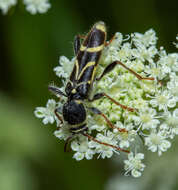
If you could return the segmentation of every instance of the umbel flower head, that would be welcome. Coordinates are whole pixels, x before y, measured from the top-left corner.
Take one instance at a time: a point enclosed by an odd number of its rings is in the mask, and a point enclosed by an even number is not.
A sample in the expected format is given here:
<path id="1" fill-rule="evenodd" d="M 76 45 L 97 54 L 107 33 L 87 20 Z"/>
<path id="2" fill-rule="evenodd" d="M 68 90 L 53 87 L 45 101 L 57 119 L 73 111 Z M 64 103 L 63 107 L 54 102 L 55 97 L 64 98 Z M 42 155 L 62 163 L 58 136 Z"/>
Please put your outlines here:
<path id="1" fill-rule="evenodd" d="M 178 53 L 167 53 L 163 47 L 157 48 L 157 38 L 154 30 L 150 29 L 143 34 L 137 33 L 133 33 L 125 38 L 122 33 L 117 33 L 109 45 L 104 48 L 97 68 L 96 75 L 100 76 L 105 67 L 115 60 L 122 62 L 124 65 L 143 77 L 151 77 L 155 80 L 140 80 L 132 73 L 120 65 L 117 66 L 100 80 L 93 83 L 92 94 L 103 92 L 107 94 L 121 104 L 134 109 L 134 112 L 127 109 L 123 109 L 106 97 L 104 97 L 92 102 L 85 102 L 85 107 L 94 107 L 100 110 L 108 119 L 115 128 L 110 128 L 105 120 L 101 116 L 87 112 L 87 125 L 88 129 L 87 133 L 95 138 L 95 141 L 79 134 L 75 136 L 70 145 L 74 153 L 73 158 L 77 160 L 88 159 L 92 159 L 96 153 L 99 158 L 110 158 L 115 154 L 121 153 L 114 147 L 119 147 L 128 151 L 128 159 L 124 161 L 126 174 L 130 174 L 135 177 L 139 177 L 146 166 L 142 162 L 145 153 L 135 153 L 136 147 L 138 147 L 138 137 L 143 141 L 145 149 L 155 152 L 160 156 L 171 147 L 171 141 L 178 133 L 178 110 L 176 107 L 178 100 Z M 36 117 L 41 118 L 44 124 L 56 122 L 57 129 L 54 133 L 57 138 L 64 140 L 71 136 L 68 125 L 65 121 L 62 125 L 54 113 L 55 108 L 61 108 L 66 101 L 66 97 L 61 97 L 57 101 L 49 99 L 46 108 L 37 107 L 35 111 Z M 59 65 L 54 68 L 56 75 L 62 79 L 64 85 L 59 89 L 63 92 L 74 64 L 75 58 L 71 60 L 63 56 L 59 60 Z M 103 142 L 103 144 L 98 143 L 97 141 Z M 109 143 L 111 146 L 104 145 Z"/>

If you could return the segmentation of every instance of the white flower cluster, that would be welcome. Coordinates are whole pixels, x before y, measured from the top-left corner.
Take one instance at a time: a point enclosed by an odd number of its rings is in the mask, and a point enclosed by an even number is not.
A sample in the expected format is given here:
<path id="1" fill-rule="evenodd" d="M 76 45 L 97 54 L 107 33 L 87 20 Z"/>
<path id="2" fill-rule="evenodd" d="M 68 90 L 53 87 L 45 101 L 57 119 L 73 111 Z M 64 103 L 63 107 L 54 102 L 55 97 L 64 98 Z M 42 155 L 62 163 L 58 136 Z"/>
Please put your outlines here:
<path id="1" fill-rule="evenodd" d="M 32 14 L 42 13 L 46 13 L 51 6 L 51 5 L 48 0 L 23 0 L 24 5 L 26 6 L 26 10 Z M 17 0 L 0 0 L 0 9 L 1 9 L 3 14 L 7 14 L 8 10 L 13 6 L 17 4 Z"/>
<path id="2" fill-rule="evenodd" d="M 16 5 L 17 1 L 18 0 L 0 0 L 0 9 L 1 9 L 3 14 L 6 14 L 10 8 L 11 7 L 15 5 Z"/>
<path id="3" fill-rule="evenodd" d="M 167 53 L 162 46 L 159 50 L 156 46 L 157 40 L 155 31 L 151 29 L 143 34 L 138 33 L 134 33 L 130 35 L 125 39 L 121 33 L 116 33 L 115 37 L 109 45 L 104 48 L 97 70 L 97 76 L 100 76 L 105 67 L 110 63 L 116 60 L 121 62 L 128 67 L 143 77 L 154 77 L 154 80 L 140 80 L 131 72 L 119 65 L 106 75 L 99 81 L 94 83 L 92 93 L 104 92 L 121 104 L 134 108 L 133 112 L 123 109 L 107 98 L 101 98 L 91 103 L 85 101 L 85 104 L 95 107 L 105 114 L 105 115 L 116 128 L 112 129 L 108 126 L 105 120 L 99 115 L 94 115 L 89 112 L 87 118 L 88 134 L 104 144 L 99 143 L 79 134 L 71 141 L 71 148 L 75 152 L 73 157 L 77 160 L 88 159 L 92 159 L 94 154 L 98 154 L 98 157 L 105 158 L 110 158 L 115 153 L 120 153 L 113 147 L 119 147 L 130 152 L 128 155 L 128 160 L 124 160 L 125 166 L 126 174 L 130 174 L 135 177 L 139 177 L 145 166 L 141 161 L 145 158 L 143 153 L 132 154 L 138 145 L 138 139 L 141 139 L 147 149 L 153 152 L 157 152 L 159 156 L 170 148 L 171 144 L 170 140 L 174 138 L 178 133 L 178 110 L 176 107 L 178 100 L 178 53 Z M 54 114 L 54 110 L 57 106 L 61 106 L 67 100 L 61 97 L 60 101 L 56 103 L 54 100 L 49 100 L 46 108 L 37 107 L 35 113 L 36 117 L 43 118 L 43 124 L 51 123 L 56 121 L 59 126 L 59 122 Z M 60 59 L 60 65 L 55 68 L 56 75 L 63 79 L 65 85 L 68 80 L 69 75 L 73 67 L 74 59 L 71 61 L 63 56 Z M 55 132 L 56 137 L 62 140 L 66 140 L 71 134 L 69 130 L 69 126 L 64 122 Z M 117 130 L 117 128 L 123 129 L 125 130 Z M 105 145 L 110 144 L 110 146 Z"/>
<path id="4" fill-rule="evenodd" d="M 24 4 L 26 5 L 26 10 L 32 14 L 36 14 L 39 13 L 43 14 L 43 13 L 47 12 L 47 11 L 51 6 L 49 2 L 47 1 L 49 0 L 24 0 Z"/>

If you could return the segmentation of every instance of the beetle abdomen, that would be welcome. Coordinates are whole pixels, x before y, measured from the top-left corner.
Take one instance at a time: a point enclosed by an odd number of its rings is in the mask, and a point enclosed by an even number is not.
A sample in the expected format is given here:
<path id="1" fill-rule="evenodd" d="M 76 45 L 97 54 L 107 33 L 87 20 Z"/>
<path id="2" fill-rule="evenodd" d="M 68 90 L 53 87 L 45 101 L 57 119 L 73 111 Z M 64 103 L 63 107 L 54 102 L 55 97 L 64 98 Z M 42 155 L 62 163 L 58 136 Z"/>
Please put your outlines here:
<path id="1" fill-rule="evenodd" d="M 83 104 L 78 101 L 71 100 L 73 101 L 70 101 L 64 104 L 63 109 L 63 114 L 64 120 L 68 122 L 70 125 L 74 125 L 79 124 L 84 122 L 86 118 L 86 111 L 83 105 Z"/>

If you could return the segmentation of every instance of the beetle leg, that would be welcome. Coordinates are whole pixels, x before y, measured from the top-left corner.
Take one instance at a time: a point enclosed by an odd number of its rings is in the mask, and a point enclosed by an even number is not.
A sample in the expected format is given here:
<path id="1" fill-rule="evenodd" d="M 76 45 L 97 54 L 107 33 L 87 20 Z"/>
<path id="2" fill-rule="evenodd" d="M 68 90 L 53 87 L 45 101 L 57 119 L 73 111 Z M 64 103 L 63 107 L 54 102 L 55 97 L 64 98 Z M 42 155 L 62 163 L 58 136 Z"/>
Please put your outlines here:
<path id="1" fill-rule="evenodd" d="M 78 35 L 80 39 L 85 39 L 87 37 L 84 35 Z"/>
<path id="2" fill-rule="evenodd" d="M 136 109 L 126 106 L 122 104 L 121 104 L 115 100 L 105 93 L 97 93 L 97 95 L 96 93 L 92 99 L 89 99 L 89 101 L 94 101 L 99 99 L 103 97 L 107 97 L 109 99 L 114 103 L 122 108 L 132 112 L 136 111 Z"/>
<path id="3" fill-rule="evenodd" d="M 65 143 L 64 148 L 64 152 L 67 152 L 67 147 L 69 143 L 72 139 L 74 136 L 75 135 L 72 135 L 68 137 Z"/>
<path id="4" fill-rule="evenodd" d="M 75 35 L 74 42 L 74 51 L 75 55 L 77 55 L 80 49 L 81 44 L 80 39 L 85 39 L 85 36 L 81 35 L 77 35 L 76 37 Z"/>
<path id="5" fill-rule="evenodd" d="M 107 42 L 105 42 L 105 46 L 106 46 L 110 45 L 113 40 L 115 39 L 115 35 Z"/>
<path id="6" fill-rule="evenodd" d="M 58 108 L 56 108 L 54 112 L 56 116 L 61 122 L 62 125 L 64 123 L 62 118 L 58 113 Z"/>
<path id="7" fill-rule="evenodd" d="M 119 151 L 120 151 L 124 152 L 129 153 L 130 151 L 122 149 L 122 148 L 116 146 L 106 143 L 102 142 L 98 140 L 92 136 L 88 135 L 90 134 L 84 133 L 80 133 L 85 136 L 89 139 L 103 145 L 111 147 Z"/>
<path id="8" fill-rule="evenodd" d="M 77 132 L 72 132 L 71 130 L 72 135 L 68 137 L 65 143 L 64 148 L 64 152 L 67 152 L 67 146 L 72 139 L 73 139 L 76 134 L 83 134 L 85 130 L 86 131 L 89 129 L 87 127 L 82 130 L 76 133 Z"/>
<path id="9" fill-rule="evenodd" d="M 104 119 L 110 128 L 115 129 L 116 129 L 120 132 L 127 132 L 127 130 L 126 129 L 122 129 L 117 127 L 113 125 L 111 121 L 107 118 L 107 116 L 98 109 L 94 107 L 89 107 L 88 109 L 95 114 L 101 115 Z"/>
<path id="10" fill-rule="evenodd" d="M 115 61 L 111 63 L 104 69 L 104 70 L 100 77 L 96 78 L 97 81 L 98 79 L 98 81 L 102 79 L 103 76 L 113 70 L 115 66 L 119 64 L 120 65 L 136 76 L 139 80 L 155 80 L 155 78 L 151 77 L 143 77 L 131 69 L 129 68 L 121 62 L 119 61 Z"/>

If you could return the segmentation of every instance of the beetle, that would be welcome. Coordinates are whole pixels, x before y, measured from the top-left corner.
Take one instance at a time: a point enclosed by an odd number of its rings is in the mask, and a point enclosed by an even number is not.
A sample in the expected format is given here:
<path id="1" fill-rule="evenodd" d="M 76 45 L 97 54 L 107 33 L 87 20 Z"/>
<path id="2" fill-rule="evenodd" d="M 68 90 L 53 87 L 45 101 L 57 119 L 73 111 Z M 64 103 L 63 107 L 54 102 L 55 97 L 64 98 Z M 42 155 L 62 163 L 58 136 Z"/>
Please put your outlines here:
<path id="1" fill-rule="evenodd" d="M 65 152 L 68 143 L 76 134 L 81 134 L 96 142 L 116 149 L 120 151 L 129 152 L 128 150 L 124 150 L 118 147 L 99 141 L 87 133 L 88 128 L 86 120 L 87 114 L 87 108 L 94 114 L 101 115 L 110 128 L 114 129 L 115 127 L 109 120 L 104 113 L 101 112 L 98 108 L 92 107 L 88 107 L 84 106 L 84 102 L 87 101 L 91 102 L 99 99 L 105 97 L 109 99 L 114 103 L 122 108 L 132 112 L 136 110 L 135 109 L 121 104 L 105 93 L 97 93 L 91 98 L 90 96 L 92 88 L 94 82 L 100 80 L 108 73 L 114 69 L 116 65 L 120 65 L 136 76 L 140 80 L 153 80 L 155 78 L 143 77 L 138 74 L 119 61 L 115 61 L 111 63 L 103 70 L 102 74 L 98 78 L 96 75 L 96 70 L 104 47 L 110 44 L 114 38 L 114 37 L 108 42 L 106 42 L 106 27 L 104 22 L 100 21 L 95 23 L 89 32 L 86 36 L 76 36 L 74 40 L 74 46 L 75 60 L 74 65 L 67 84 L 65 88 L 65 92 L 62 92 L 57 86 L 49 85 L 48 89 L 54 94 L 67 97 L 67 100 L 62 109 L 62 113 L 63 119 L 60 115 L 60 108 L 55 108 L 55 114 L 62 124 L 64 119 L 68 123 L 70 127 L 69 129 L 72 135 L 67 139 L 64 148 Z M 121 132 L 128 132 L 124 129 L 117 128 Z M 83 42 L 81 44 L 81 38 L 83 38 Z"/>

